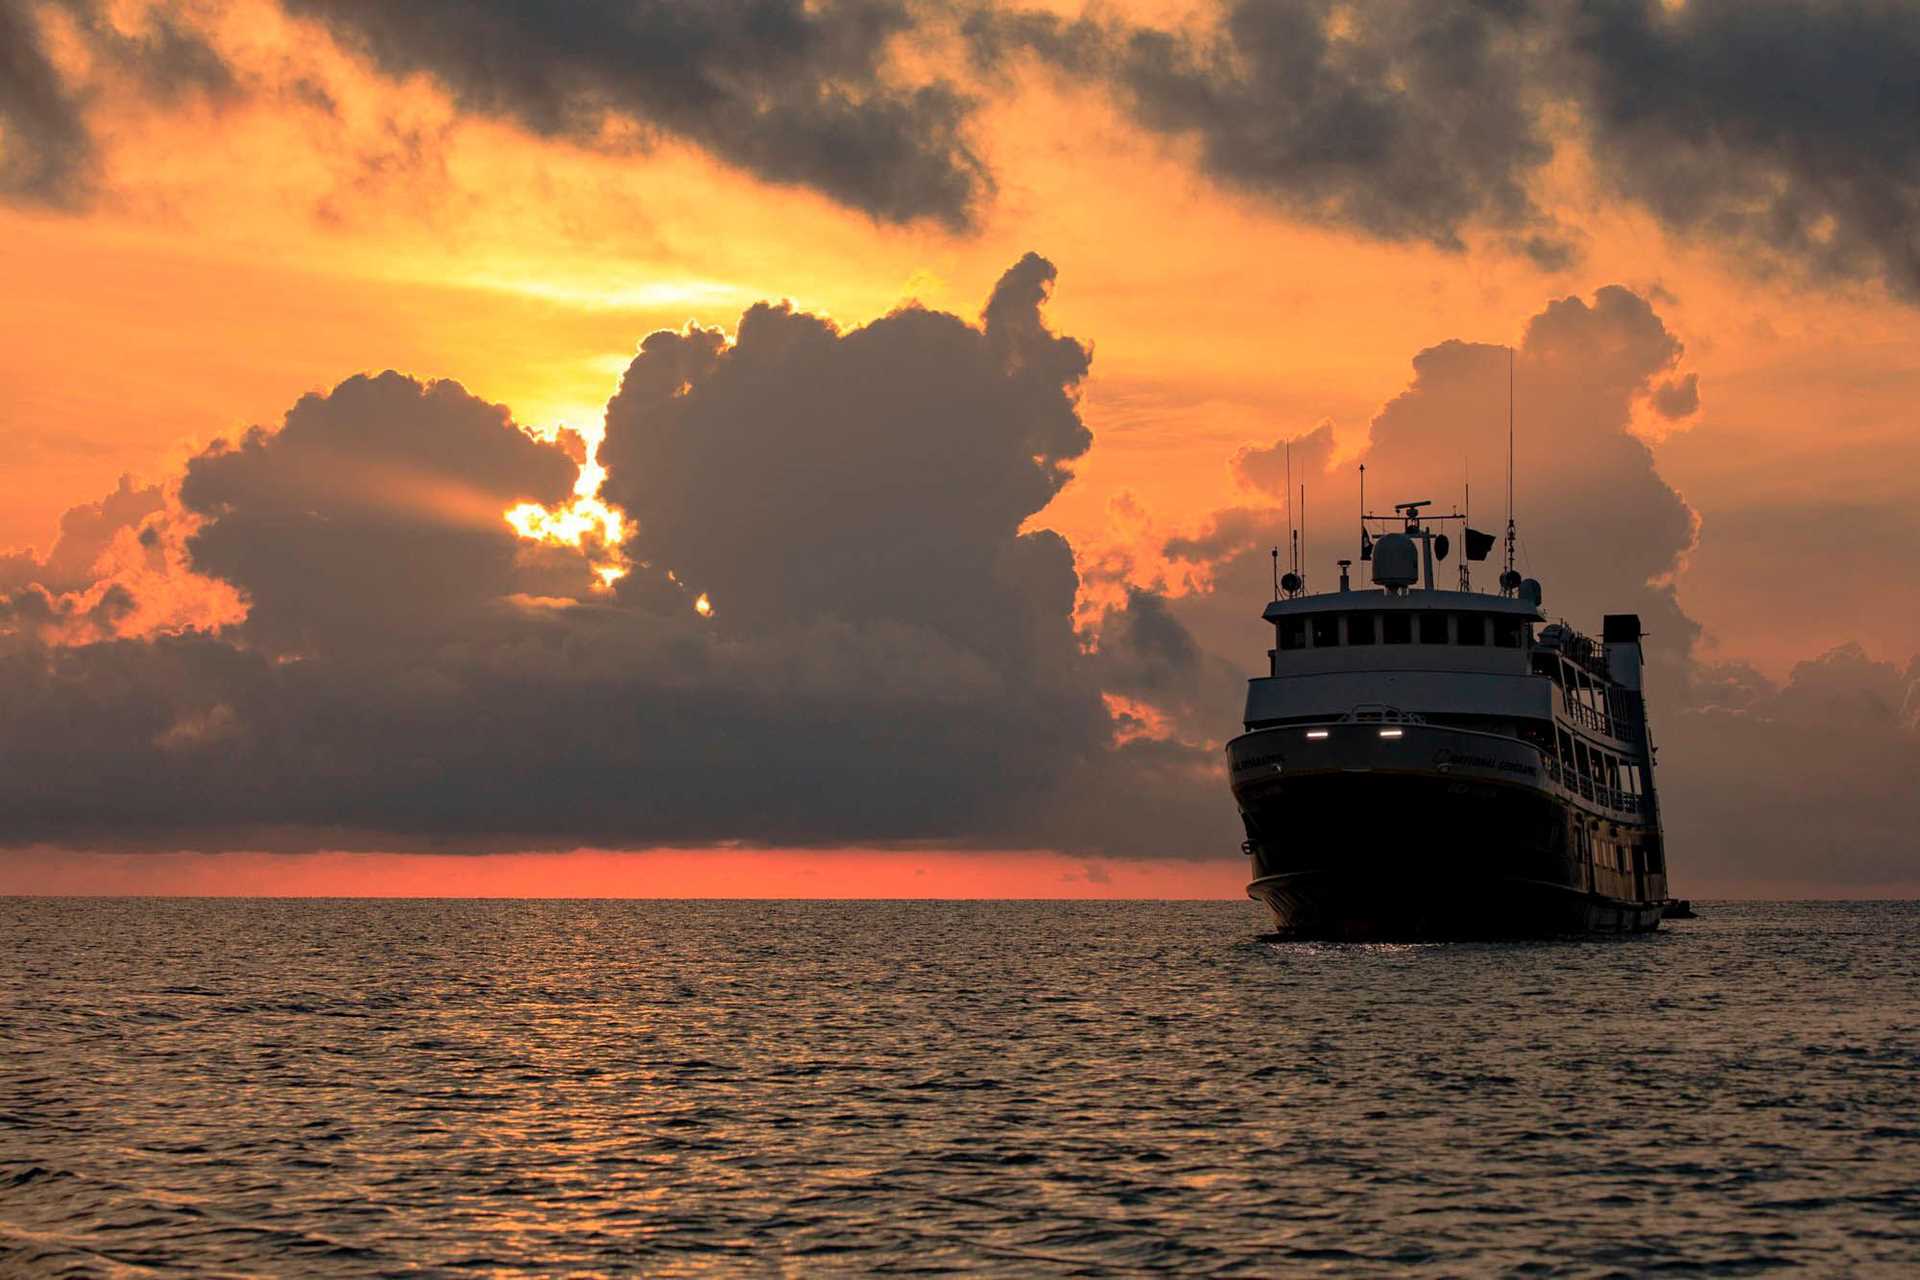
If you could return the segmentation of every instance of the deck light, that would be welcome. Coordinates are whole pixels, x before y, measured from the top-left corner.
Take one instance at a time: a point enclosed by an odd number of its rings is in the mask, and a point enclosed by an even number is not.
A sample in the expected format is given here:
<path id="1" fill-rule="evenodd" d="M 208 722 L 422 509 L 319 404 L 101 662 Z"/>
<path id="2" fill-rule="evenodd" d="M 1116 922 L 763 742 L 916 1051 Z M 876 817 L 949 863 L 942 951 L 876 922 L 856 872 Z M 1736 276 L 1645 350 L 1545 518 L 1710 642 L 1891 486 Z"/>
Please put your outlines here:
<path id="1" fill-rule="evenodd" d="M 1329 731 L 1323 729 L 1307 730 L 1306 737 L 1310 740 L 1322 740 L 1329 738 Z"/>
<path id="2" fill-rule="evenodd" d="M 1403 737 L 1403 730 L 1398 728 L 1384 728 L 1379 731 L 1379 736 L 1384 739 L 1397 739 Z"/>

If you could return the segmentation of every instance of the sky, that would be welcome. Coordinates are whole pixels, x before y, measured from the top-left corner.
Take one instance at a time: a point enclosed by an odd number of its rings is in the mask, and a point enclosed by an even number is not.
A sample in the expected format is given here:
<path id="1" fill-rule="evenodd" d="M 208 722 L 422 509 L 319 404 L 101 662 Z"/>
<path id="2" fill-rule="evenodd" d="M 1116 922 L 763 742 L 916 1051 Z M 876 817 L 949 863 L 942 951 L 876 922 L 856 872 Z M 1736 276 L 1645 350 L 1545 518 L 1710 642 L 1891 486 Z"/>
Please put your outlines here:
<path id="1" fill-rule="evenodd" d="M 1284 532 L 1286 450 L 1308 491 L 1308 581 L 1327 586 L 1351 545 L 1361 462 L 1373 502 L 1470 500 L 1489 528 L 1503 520 L 1507 347 L 1514 350 L 1517 524 L 1549 613 L 1595 631 L 1603 611 L 1643 615 L 1674 889 L 1695 896 L 1867 896 L 1920 893 L 1920 503 L 1920 11 L 1872 2 L 1036 4 L 891 0 L 671 4 L 309 0 L 0 0 L 0 726 L 0 892 L 801 896 L 1238 896 L 1245 870 L 1220 756 L 1264 652 L 1268 549 Z"/>

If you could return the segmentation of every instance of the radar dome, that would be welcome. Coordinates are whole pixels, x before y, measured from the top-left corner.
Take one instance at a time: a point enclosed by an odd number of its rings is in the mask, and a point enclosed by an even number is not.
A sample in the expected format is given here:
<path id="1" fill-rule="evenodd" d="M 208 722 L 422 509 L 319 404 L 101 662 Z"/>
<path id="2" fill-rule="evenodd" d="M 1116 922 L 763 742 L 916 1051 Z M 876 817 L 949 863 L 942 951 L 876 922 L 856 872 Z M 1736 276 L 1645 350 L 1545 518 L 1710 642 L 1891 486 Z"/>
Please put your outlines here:
<path id="1" fill-rule="evenodd" d="M 1543 597 L 1541 584 L 1537 579 L 1527 578 L 1522 581 L 1518 590 L 1519 599 L 1524 603 L 1537 608 L 1541 605 Z"/>
<path id="2" fill-rule="evenodd" d="M 1386 533 L 1373 542 L 1372 577 L 1375 584 L 1390 588 L 1410 587 L 1417 582 L 1419 575 L 1419 558 L 1413 538 L 1401 533 Z"/>

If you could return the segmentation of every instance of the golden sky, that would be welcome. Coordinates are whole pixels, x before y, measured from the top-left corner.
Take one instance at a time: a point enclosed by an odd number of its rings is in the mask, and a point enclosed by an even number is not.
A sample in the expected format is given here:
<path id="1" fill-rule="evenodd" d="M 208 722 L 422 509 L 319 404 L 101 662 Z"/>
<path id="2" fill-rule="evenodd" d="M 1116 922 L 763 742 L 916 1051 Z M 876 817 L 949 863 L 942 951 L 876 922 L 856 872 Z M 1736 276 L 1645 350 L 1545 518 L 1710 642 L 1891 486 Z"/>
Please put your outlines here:
<path id="1" fill-rule="evenodd" d="M 978 71 L 950 29 L 896 43 L 894 75 L 951 77 L 977 99 L 964 136 L 992 179 L 970 226 L 876 216 L 803 182 L 768 180 L 708 140 L 640 119 L 633 142 L 597 146 L 474 107 L 434 74 L 382 67 L 335 30 L 257 0 L 225 4 L 79 6 L 115 33 L 152 32 L 156 14 L 194 33 L 225 62 L 235 89 L 150 92 L 60 5 L 25 4 L 93 139 L 95 176 L 85 200 L 0 202 L 0 430 L 6 440 L 0 546 L 47 554 L 66 510 L 109 494 L 125 473 L 138 484 L 175 484 L 188 458 L 362 372 L 452 379 L 534 429 L 567 424 L 593 435 L 642 337 L 695 322 L 733 332 L 750 303 L 782 299 L 851 330 L 913 301 L 973 320 L 1004 271 L 1031 250 L 1058 270 L 1045 322 L 1093 350 L 1078 409 L 1094 441 L 1057 497 L 1025 525 L 1063 533 L 1082 566 L 1121 555 L 1136 586 L 1184 590 L 1160 545 L 1256 498 L 1234 477 L 1232 456 L 1331 424 L 1340 475 L 1366 450 L 1372 419 L 1410 384 L 1414 355 L 1449 339 L 1509 345 L 1551 301 L 1618 283 L 1647 299 L 1684 350 L 1673 372 L 1697 377 L 1698 408 L 1669 420 L 1638 399 L 1633 419 L 1660 475 L 1698 515 L 1698 537 L 1670 577 L 1680 608 L 1701 627 L 1697 660 L 1750 665 L 1771 682 L 1844 643 L 1899 669 L 1915 657 L 1914 475 L 1920 474 L 1920 311 L 1884 273 L 1823 271 L 1786 249 L 1767 255 L 1624 190 L 1568 105 L 1541 107 L 1555 158 L 1522 174 L 1543 224 L 1569 229 L 1578 257 L 1549 267 L 1514 249 L 1498 218 L 1463 217 L 1458 248 L 1388 237 L 1222 176 L 1195 129 L 1152 128 L 1125 94 L 1032 58 Z M 1527 455 L 1555 450 L 1555 406 L 1520 406 L 1520 520 L 1552 522 L 1556 495 L 1530 486 Z M 1042 893 L 1094 857 L 999 858 L 993 887 Z M 1107 5 L 1101 20 L 1207 29 L 1208 8 Z M 1219 655 L 1250 672 L 1266 643 L 1249 598 L 1242 646 Z M 1492 503 L 1504 462 L 1497 453 L 1460 460 Z M 1391 478 L 1415 488 L 1459 491 L 1451 476 Z M 1234 877 L 1195 871 L 1192 892 L 1213 894 Z M 0 157 L 25 135 L 0 114 Z M 1339 528 L 1330 514 L 1318 526 L 1330 562 Z"/>

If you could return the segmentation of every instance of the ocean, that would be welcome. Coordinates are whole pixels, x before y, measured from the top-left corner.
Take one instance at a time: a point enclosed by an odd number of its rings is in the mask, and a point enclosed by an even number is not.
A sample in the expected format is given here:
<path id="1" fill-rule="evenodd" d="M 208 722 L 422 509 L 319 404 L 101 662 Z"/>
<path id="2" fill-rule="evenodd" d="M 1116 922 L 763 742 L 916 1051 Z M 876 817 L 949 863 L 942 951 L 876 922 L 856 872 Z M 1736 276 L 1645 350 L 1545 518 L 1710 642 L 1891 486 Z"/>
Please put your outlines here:
<path id="1" fill-rule="evenodd" d="M 1509 945 L 1342 946 L 1263 943 L 1264 915 L 1249 903 L 128 900 L 0 899 L 0 1276 L 1084 1275 L 1413 1275 L 1920 1274 L 1920 903 L 1709 903 L 1652 936 Z"/>

